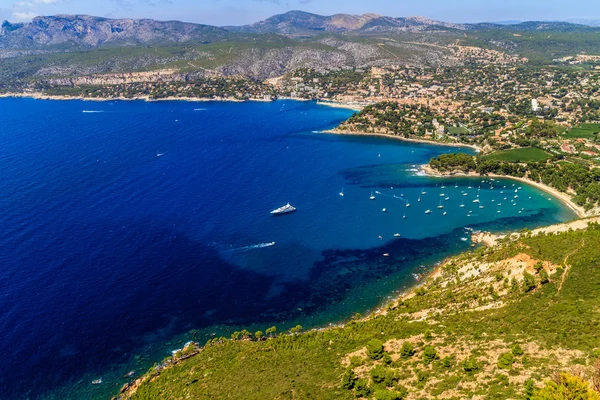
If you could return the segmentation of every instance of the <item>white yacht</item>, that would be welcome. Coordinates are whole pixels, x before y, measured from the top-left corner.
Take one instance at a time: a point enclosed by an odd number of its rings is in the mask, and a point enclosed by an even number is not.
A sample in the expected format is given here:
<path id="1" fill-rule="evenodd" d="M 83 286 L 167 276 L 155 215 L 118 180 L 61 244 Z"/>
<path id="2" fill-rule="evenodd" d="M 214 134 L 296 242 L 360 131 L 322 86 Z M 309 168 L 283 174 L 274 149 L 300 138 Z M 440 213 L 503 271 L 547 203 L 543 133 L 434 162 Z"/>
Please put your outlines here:
<path id="1" fill-rule="evenodd" d="M 272 211 L 271 212 L 272 215 L 279 215 L 289 213 L 296 211 L 296 208 L 291 205 L 289 203 L 285 205 Z"/>

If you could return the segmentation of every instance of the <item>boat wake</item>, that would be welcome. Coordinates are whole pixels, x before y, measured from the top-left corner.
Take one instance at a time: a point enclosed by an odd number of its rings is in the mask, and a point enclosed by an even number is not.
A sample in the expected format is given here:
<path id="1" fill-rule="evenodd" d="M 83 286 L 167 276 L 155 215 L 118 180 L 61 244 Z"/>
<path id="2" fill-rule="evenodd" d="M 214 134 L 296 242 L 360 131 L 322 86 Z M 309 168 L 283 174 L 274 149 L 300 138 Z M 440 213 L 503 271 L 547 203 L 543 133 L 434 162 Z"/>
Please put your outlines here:
<path id="1" fill-rule="evenodd" d="M 233 252 L 244 252 L 252 250 L 266 248 L 270 247 L 275 246 L 276 242 L 269 242 L 267 243 L 262 243 L 231 249 L 228 251 Z"/>
<path id="2" fill-rule="evenodd" d="M 104 113 L 104 111 L 102 110 L 83 110 L 82 113 Z"/>
<path id="3" fill-rule="evenodd" d="M 194 111 L 205 111 L 208 109 L 204 108 L 195 108 Z"/>

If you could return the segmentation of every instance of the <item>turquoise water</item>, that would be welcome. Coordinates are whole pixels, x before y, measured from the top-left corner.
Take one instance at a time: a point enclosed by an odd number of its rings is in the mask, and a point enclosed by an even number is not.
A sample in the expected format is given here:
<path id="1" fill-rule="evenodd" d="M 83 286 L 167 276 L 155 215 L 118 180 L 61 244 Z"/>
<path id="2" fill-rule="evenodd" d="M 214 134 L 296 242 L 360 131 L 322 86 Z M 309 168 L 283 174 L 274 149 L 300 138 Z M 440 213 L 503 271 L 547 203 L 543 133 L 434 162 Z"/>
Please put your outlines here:
<path id="1" fill-rule="evenodd" d="M 26 99 L 0 99 L 0 197 L 0 262 L 0 348 L 7 357 L 0 368 L 0 398 L 101 398 L 114 393 L 127 380 L 122 376 L 133 369 L 136 376 L 190 339 L 205 341 L 212 334 L 226 334 L 241 327 L 260 330 L 274 324 L 282 329 L 299 323 L 308 328 L 345 320 L 354 312 L 367 312 L 415 283 L 412 272 L 422 273 L 444 258 L 470 247 L 467 228 L 501 231 L 540 226 L 572 219 L 576 215 L 554 198 L 534 188 L 508 180 L 442 179 L 421 176 L 418 168 L 432 157 L 455 149 L 376 138 L 345 137 L 318 133 L 348 118 L 352 112 L 299 102 L 248 103 L 126 102 L 38 101 Z M 289 202 L 299 211 L 274 218 L 270 211 Z M 94 386 L 90 381 L 101 377 L 104 383 Z"/>

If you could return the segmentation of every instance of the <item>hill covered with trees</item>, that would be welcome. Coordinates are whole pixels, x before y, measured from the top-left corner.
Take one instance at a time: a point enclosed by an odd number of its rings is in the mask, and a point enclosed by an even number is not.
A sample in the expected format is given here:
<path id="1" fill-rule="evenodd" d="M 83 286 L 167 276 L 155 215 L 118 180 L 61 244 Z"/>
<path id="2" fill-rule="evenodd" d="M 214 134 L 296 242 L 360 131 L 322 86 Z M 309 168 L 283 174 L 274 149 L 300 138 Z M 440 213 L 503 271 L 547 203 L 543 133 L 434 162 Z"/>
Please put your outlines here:
<path id="1" fill-rule="evenodd" d="M 368 318 L 357 317 L 343 325 L 306 332 L 299 326 L 287 332 L 278 332 L 275 326 L 262 332 L 236 332 L 229 338 L 215 338 L 201 347 L 194 343 L 149 371 L 147 375 L 125 388 L 119 397 L 126 399 L 215 399 L 271 398 L 286 399 L 461 399 L 470 398 L 493 399 L 600 399 L 600 313 L 597 300 L 600 296 L 600 225 L 591 223 L 588 229 L 555 234 L 523 232 L 518 238 L 503 239 L 499 245 L 489 248 L 482 247 L 448 260 L 420 287 L 407 296 L 394 301 Z"/>

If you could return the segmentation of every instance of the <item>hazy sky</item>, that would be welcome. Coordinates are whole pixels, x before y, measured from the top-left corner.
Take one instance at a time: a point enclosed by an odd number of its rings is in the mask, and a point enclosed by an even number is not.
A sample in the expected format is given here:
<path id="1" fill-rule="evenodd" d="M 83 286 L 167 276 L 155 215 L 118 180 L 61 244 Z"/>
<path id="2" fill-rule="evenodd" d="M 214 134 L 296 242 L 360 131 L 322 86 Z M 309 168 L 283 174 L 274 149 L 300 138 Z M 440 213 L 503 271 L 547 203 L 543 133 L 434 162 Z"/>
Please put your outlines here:
<path id="1" fill-rule="evenodd" d="M 0 20 L 26 21 L 37 15 L 72 14 L 85 14 L 110 17 L 152 18 L 163 20 L 172 19 L 216 25 L 229 25 L 246 24 L 258 21 L 275 14 L 297 9 L 327 15 L 338 13 L 360 14 L 370 12 L 396 17 L 420 15 L 435 19 L 456 22 L 470 22 L 516 20 L 564 20 L 574 18 L 600 19 L 600 1 L 594 0 L 408 0 L 0 0 Z"/>

